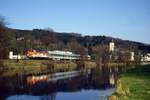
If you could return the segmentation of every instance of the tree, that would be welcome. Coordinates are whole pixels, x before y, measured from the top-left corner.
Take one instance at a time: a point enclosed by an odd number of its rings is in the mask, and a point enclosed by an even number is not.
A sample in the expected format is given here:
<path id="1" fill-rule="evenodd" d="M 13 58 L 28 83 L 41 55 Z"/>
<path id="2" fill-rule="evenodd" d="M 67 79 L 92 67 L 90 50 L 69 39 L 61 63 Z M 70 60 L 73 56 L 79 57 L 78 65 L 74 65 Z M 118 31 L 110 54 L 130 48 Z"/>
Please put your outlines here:
<path id="1" fill-rule="evenodd" d="M 45 45 L 47 49 L 52 49 L 56 48 L 57 38 L 56 33 L 51 31 L 44 31 L 46 32 L 40 35 L 42 35 L 41 38 L 41 42 Z"/>
<path id="2" fill-rule="evenodd" d="M 87 49 L 78 42 L 75 38 L 71 38 L 68 43 L 67 45 L 68 45 L 69 50 L 73 52 L 81 54 L 80 55 L 81 59 L 86 59 L 87 57 L 86 58 L 87 54 Z"/>
<path id="3" fill-rule="evenodd" d="M 124 51 L 126 50 L 119 52 L 118 55 L 118 60 L 121 62 L 125 63 L 129 63 L 130 61 L 131 56 L 131 52 L 129 51 Z"/>
<path id="4" fill-rule="evenodd" d="M 5 18 L 4 17 L 0 17 L 0 75 L 2 73 L 4 68 L 6 68 L 6 66 L 4 66 L 2 59 L 3 59 L 8 57 L 8 53 L 10 48 L 10 43 L 11 43 L 10 39 L 10 35 L 7 30 Z"/>
<path id="5" fill-rule="evenodd" d="M 48 27 L 44 29 L 45 31 L 54 32 L 54 29 L 50 28 L 52 27 Z"/>
<path id="6" fill-rule="evenodd" d="M 138 52 L 135 52 L 134 59 L 137 64 L 141 62 L 141 57 L 142 59 L 141 54 L 138 50 Z"/>
<path id="7" fill-rule="evenodd" d="M 79 44 L 75 38 L 71 38 L 68 43 L 69 44 L 67 44 L 70 51 L 78 52 L 78 47 L 79 49 L 81 45 Z"/>
<path id="8" fill-rule="evenodd" d="M 100 63 L 107 64 L 108 63 L 110 59 L 109 54 L 109 50 L 107 45 L 99 45 L 92 47 L 93 55 L 92 55 L 94 59 L 94 61 L 95 59 L 97 63 L 100 64 Z"/>
<path id="9" fill-rule="evenodd" d="M 8 30 L 6 26 L 6 22 L 4 17 L 0 17 L 0 59 L 3 59 L 8 57 L 8 53 L 10 48 L 11 40 L 11 35 Z"/>

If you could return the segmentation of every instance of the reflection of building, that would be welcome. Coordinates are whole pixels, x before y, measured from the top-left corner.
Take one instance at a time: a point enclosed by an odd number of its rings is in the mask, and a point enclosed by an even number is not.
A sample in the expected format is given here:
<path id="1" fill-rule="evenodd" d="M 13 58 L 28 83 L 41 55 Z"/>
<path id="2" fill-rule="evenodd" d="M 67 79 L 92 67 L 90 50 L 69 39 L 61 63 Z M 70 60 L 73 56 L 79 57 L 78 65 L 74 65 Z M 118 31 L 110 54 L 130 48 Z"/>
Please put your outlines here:
<path id="1" fill-rule="evenodd" d="M 109 81 L 110 85 L 115 85 L 115 81 L 114 74 L 110 74 L 112 75 L 109 75 Z"/>
<path id="2" fill-rule="evenodd" d="M 115 43 L 113 41 L 109 43 L 109 51 L 113 52 L 114 51 Z"/>

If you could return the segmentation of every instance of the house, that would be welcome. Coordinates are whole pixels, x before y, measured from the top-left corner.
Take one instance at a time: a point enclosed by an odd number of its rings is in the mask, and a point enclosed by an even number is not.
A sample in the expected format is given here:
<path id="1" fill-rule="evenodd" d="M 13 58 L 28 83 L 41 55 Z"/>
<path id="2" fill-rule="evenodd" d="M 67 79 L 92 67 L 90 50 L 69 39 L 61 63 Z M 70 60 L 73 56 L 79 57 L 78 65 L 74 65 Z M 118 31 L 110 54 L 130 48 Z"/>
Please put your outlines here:
<path id="1" fill-rule="evenodd" d="M 19 55 L 21 54 L 15 55 L 14 56 L 13 51 L 10 51 L 9 54 L 9 59 L 25 59 L 27 57 L 24 55 Z"/>
<path id="2" fill-rule="evenodd" d="M 146 53 L 148 54 L 142 55 L 141 60 L 142 61 L 150 61 L 150 53 Z"/>

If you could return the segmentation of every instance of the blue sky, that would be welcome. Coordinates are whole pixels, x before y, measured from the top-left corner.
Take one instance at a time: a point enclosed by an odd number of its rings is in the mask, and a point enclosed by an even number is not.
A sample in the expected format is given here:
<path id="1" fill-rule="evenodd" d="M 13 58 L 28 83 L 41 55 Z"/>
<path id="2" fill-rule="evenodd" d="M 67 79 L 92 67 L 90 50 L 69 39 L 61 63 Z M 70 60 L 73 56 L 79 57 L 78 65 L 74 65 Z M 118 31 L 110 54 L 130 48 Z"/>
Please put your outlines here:
<path id="1" fill-rule="evenodd" d="M 40 28 L 44 29 L 45 28 L 50 27 L 56 31 L 59 32 L 73 32 L 82 33 L 82 35 L 102 35 L 111 36 L 115 37 L 129 40 L 138 41 L 150 44 L 150 0 L 0 0 L 0 15 L 5 17 L 8 22 L 10 23 L 9 27 L 13 28 L 22 29 L 29 29 Z"/>

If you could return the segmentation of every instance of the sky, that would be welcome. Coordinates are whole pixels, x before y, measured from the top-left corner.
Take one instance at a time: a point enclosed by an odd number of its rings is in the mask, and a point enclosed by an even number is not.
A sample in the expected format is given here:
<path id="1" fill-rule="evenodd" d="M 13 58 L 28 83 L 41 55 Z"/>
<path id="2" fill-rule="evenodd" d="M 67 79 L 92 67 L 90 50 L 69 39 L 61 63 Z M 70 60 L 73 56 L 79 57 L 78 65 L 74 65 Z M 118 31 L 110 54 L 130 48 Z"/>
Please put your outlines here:
<path id="1" fill-rule="evenodd" d="M 9 24 L 8 27 L 12 28 L 21 29 L 31 29 L 29 30 L 40 28 L 40 29 L 51 28 L 55 31 L 58 32 L 71 32 L 80 33 L 83 35 L 101 35 L 110 36 L 127 40 L 137 41 L 150 44 L 150 0 L 0 0 L 0 16 L 4 16 Z"/>

